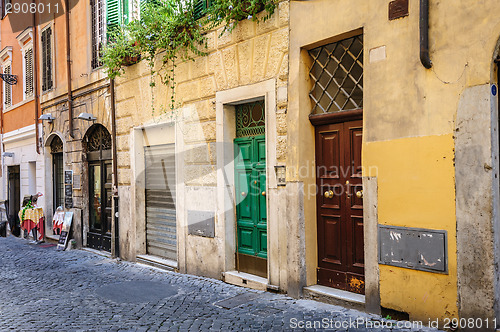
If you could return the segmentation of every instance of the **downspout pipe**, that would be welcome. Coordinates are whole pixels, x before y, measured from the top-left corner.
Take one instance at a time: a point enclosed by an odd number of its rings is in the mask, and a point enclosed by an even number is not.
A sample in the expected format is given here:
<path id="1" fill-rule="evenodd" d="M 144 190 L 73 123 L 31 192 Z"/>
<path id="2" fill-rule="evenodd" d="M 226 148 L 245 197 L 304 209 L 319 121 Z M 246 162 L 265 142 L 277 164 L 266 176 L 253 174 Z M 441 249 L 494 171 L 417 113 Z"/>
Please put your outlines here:
<path id="1" fill-rule="evenodd" d="M 67 67 L 67 83 L 68 87 L 67 98 L 68 102 L 69 132 L 70 137 L 74 139 L 73 126 L 73 108 L 72 101 L 73 103 L 72 90 L 72 85 L 71 62 L 71 54 L 70 35 L 70 31 L 69 16 L 70 12 L 69 7 L 69 0 L 65 0 L 66 13 L 65 17 L 66 35 L 66 45 Z"/>
<path id="2" fill-rule="evenodd" d="M 35 125 L 35 139 L 36 153 L 40 155 L 39 134 L 39 104 L 38 81 L 38 53 L 37 36 L 36 13 L 35 11 L 32 16 L 33 38 L 33 75 L 34 83 L 33 81 L 34 87 L 34 107 L 35 119 L 34 117 Z M 32 0 L 32 2 L 35 6 L 37 8 L 36 0 Z"/>
<path id="3" fill-rule="evenodd" d="M 118 225 L 116 212 L 118 211 L 117 207 L 118 203 L 118 176 L 117 172 L 118 168 L 116 137 L 117 132 L 116 127 L 116 118 L 115 85 L 115 81 L 112 77 L 110 80 L 110 98 L 111 114 L 112 130 L 111 134 L 112 140 L 112 151 L 113 185 L 113 200 L 114 206 L 113 210 L 112 219 L 114 235 L 114 257 L 120 257 L 119 248 L 119 229 Z"/>
<path id="4" fill-rule="evenodd" d="M 420 41 L 420 60 L 423 66 L 428 69 L 432 68 L 432 64 L 429 53 L 429 0 L 420 0 L 420 17 L 419 21 Z"/>

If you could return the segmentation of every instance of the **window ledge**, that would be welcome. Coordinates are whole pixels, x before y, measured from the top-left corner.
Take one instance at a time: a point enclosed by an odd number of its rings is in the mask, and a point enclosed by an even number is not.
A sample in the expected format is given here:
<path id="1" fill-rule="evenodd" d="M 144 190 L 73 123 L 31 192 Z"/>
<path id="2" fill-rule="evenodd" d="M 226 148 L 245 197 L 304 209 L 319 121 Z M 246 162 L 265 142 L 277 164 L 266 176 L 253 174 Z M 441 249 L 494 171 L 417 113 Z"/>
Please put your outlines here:
<path id="1" fill-rule="evenodd" d="M 6 113 L 11 111 L 21 106 L 34 100 L 34 96 L 32 96 L 16 104 L 12 105 L 7 108 L 4 109 L 3 112 Z"/>

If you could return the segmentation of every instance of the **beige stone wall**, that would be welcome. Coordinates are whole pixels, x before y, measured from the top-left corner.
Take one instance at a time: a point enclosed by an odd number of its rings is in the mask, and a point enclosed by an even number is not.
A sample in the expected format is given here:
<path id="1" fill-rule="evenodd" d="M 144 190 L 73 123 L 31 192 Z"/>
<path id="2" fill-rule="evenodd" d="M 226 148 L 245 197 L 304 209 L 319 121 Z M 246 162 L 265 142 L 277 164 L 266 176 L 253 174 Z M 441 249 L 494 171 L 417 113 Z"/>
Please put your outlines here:
<path id="1" fill-rule="evenodd" d="M 270 143 L 276 150 L 278 162 L 284 164 L 286 160 L 287 126 L 288 45 L 289 39 L 288 15 L 289 9 L 289 1 L 281 1 L 275 13 L 268 21 L 258 24 L 249 20 L 242 20 L 233 32 L 221 35 L 222 28 L 212 31 L 208 34 L 208 55 L 189 61 L 178 63 L 175 69 L 175 89 L 176 111 L 165 111 L 169 104 L 171 91 L 156 78 L 157 84 L 152 90 L 150 86 L 151 79 L 148 66 L 144 61 L 126 68 L 125 72 L 116 82 L 118 170 L 119 186 L 128 186 L 141 190 L 133 171 L 137 152 L 131 151 L 131 133 L 134 128 L 143 127 L 147 128 L 169 122 L 176 122 L 183 146 L 183 153 L 177 157 L 182 159 L 182 184 L 186 186 L 184 193 L 201 191 L 213 196 L 206 199 L 202 197 L 192 198 L 186 196 L 186 204 L 181 207 L 184 211 L 195 207 L 215 210 L 215 190 L 217 186 L 216 157 L 216 93 L 222 91 L 274 79 L 276 84 L 277 139 Z M 219 278 L 224 257 L 216 253 L 223 245 L 220 234 L 216 234 L 215 238 L 203 238 L 198 236 L 186 235 L 187 229 L 178 226 L 178 234 L 183 233 L 186 237 L 186 252 L 179 252 L 179 269 L 190 273 L 211 276 Z M 137 234 L 141 232 L 142 223 L 135 234 L 120 229 L 120 234 L 124 236 L 134 236 L 135 239 L 120 239 L 128 245 L 120 250 L 130 259 L 134 259 L 136 253 L 144 253 L 144 242 L 142 237 Z M 134 221 L 123 221 L 123 218 L 133 218 L 134 207 L 129 217 L 121 210 L 122 223 L 133 225 Z M 147 129 L 142 140 L 147 144 Z M 186 265 L 181 267 L 184 258 Z M 201 202 L 193 202 L 197 199 Z"/>

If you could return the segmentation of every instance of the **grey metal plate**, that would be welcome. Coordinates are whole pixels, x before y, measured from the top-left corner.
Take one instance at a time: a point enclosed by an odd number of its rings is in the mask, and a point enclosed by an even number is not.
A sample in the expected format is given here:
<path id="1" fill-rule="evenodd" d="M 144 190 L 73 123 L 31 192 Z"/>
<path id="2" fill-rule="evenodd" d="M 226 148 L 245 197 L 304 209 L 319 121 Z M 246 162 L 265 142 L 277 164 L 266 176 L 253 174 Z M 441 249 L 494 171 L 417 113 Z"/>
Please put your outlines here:
<path id="1" fill-rule="evenodd" d="M 188 235 L 196 235 L 200 236 L 213 238 L 215 235 L 215 213 L 211 211 L 200 211 L 188 210 Z"/>
<path id="2" fill-rule="evenodd" d="M 99 297 L 119 303 L 138 303 L 159 301 L 159 300 L 176 295 L 178 291 L 172 285 L 159 282 L 149 281 L 127 281 L 129 282 L 124 282 L 105 285 L 97 289 L 95 292 Z"/>
<path id="3" fill-rule="evenodd" d="M 421 270 L 425 271 L 447 273 L 448 269 L 447 262 L 447 232 L 444 230 L 435 230 L 416 228 L 389 226 L 379 225 L 379 264 L 396 266 L 411 269 Z"/>

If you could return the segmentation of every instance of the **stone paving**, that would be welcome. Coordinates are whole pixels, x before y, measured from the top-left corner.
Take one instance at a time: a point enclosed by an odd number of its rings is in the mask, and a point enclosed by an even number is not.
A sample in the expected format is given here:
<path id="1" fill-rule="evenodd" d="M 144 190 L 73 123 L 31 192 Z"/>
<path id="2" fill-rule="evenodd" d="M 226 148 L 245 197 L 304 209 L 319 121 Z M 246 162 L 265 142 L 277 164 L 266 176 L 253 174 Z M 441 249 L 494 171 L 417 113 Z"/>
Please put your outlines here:
<path id="1" fill-rule="evenodd" d="M 379 316 L 308 300 L 297 300 L 284 295 L 251 290 L 227 284 L 217 280 L 163 271 L 138 264 L 111 259 L 82 250 L 57 251 L 55 247 L 31 244 L 27 240 L 12 237 L 0 238 L 0 331 L 12 330 L 17 331 L 229 331 L 284 331 L 301 330 L 313 331 L 325 329 L 339 331 L 409 331 L 432 330 L 425 328 L 404 329 L 396 327 L 397 322 L 384 320 Z M 240 305 L 233 300 L 216 303 L 236 296 Z"/>

